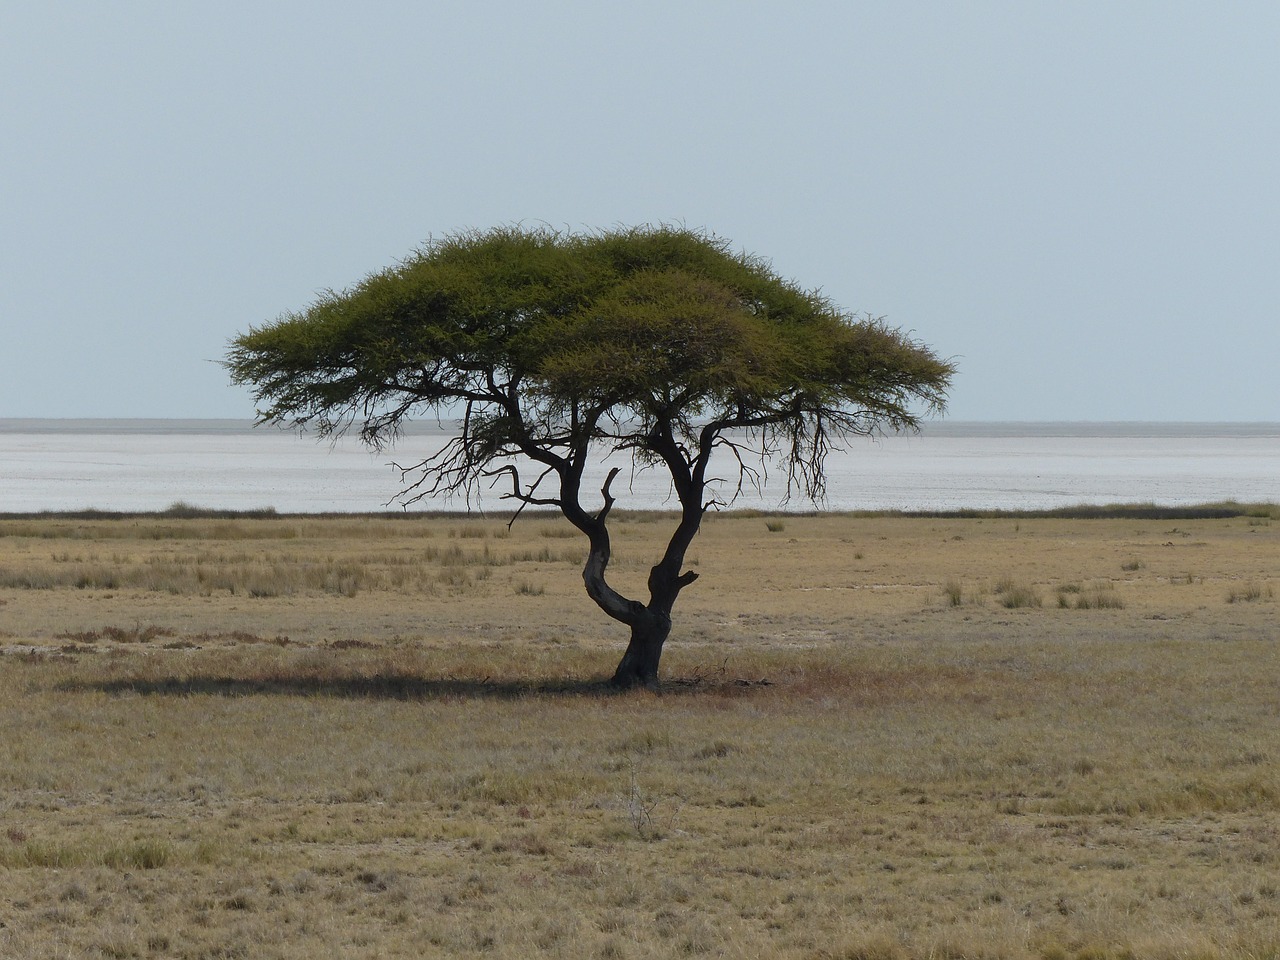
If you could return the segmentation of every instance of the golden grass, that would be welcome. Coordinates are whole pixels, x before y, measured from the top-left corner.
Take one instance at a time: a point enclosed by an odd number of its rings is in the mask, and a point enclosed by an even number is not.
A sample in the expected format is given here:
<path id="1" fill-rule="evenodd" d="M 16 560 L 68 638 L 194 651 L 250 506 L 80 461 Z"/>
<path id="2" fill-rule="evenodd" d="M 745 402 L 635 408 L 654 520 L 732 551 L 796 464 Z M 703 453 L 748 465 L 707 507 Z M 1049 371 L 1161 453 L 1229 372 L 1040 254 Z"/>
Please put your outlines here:
<path id="1" fill-rule="evenodd" d="M 611 696 L 601 689 L 626 637 L 582 595 L 579 542 L 548 516 L 515 524 L 453 518 L 0 520 L 0 957 L 278 958 L 447 956 L 897 958 L 1280 957 L 1280 666 L 1275 595 L 1277 528 L 1257 517 L 1208 520 L 794 517 L 772 530 L 757 516 L 712 516 L 692 550 L 702 578 L 683 595 L 665 664 L 666 692 Z M 635 514 L 621 519 L 614 537 L 618 585 L 637 594 L 668 524 Z M 1041 603 L 1006 603 L 1020 590 Z"/>

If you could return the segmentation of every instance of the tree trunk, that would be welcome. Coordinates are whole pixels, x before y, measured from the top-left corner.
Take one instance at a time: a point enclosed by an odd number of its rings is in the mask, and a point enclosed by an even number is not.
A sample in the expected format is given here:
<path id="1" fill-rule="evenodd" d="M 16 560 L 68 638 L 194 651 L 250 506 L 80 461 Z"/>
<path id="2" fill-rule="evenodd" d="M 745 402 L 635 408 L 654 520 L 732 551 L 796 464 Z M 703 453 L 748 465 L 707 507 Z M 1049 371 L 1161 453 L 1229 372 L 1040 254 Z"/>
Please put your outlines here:
<path id="1" fill-rule="evenodd" d="M 658 669 L 663 646 L 671 630 L 670 616 L 645 608 L 631 625 L 631 639 L 610 683 L 616 689 L 632 689 L 641 687 L 655 691 L 658 687 Z"/>
<path id="2" fill-rule="evenodd" d="M 663 646 L 671 631 L 671 611 L 681 590 L 698 578 L 694 571 L 680 573 L 685 551 L 698 529 L 703 511 L 701 504 L 701 480 L 696 486 L 690 478 L 678 485 L 685 508 L 681 522 L 669 543 L 663 559 L 651 569 L 649 578 L 650 602 L 647 606 L 638 601 L 630 600 L 613 590 L 605 579 L 610 557 L 610 542 L 605 520 L 614 502 L 609 487 L 621 468 L 613 467 L 601 490 L 605 505 L 595 517 L 586 514 L 577 502 L 576 475 L 562 480 L 561 510 L 572 523 L 589 537 L 591 548 L 582 574 L 587 593 L 606 614 L 631 628 L 631 639 L 610 683 L 616 689 L 646 688 L 657 691 L 659 666 Z M 680 452 L 671 437 L 669 424 L 666 446 L 672 450 L 673 464 L 683 464 Z"/>

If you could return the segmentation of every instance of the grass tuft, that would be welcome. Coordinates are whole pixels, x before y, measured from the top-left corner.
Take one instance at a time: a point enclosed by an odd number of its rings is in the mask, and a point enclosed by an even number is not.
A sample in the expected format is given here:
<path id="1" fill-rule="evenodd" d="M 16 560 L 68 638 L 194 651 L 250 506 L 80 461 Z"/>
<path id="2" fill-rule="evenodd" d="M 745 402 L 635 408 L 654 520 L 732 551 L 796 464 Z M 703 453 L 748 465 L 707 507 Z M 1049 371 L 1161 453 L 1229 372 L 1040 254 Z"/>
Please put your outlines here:
<path id="1" fill-rule="evenodd" d="M 1042 598 L 1035 588 L 1029 584 L 1017 582 L 1007 577 L 997 581 L 994 589 L 1001 606 L 1007 609 L 1030 608 L 1042 606 Z"/>
<path id="2" fill-rule="evenodd" d="M 1255 582 L 1250 582 L 1238 587 L 1233 587 L 1227 595 L 1227 603 L 1250 602 L 1264 600 L 1270 600 L 1274 598 L 1273 588 L 1269 585 L 1261 585 Z"/>
<path id="3" fill-rule="evenodd" d="M 944 586 L 944 593 L 950 606 L 955 607 L 961 606 L 963 602 L 963 591 L 961 583 L 957 580 L 949 580 Z"/>
<path id="4" fill-rule="evenodd" d="M 1062 585 L 1058 589 L 1058 607 L 1064 609 L 1091 610 L 1111 609 L 1115 610 L 1124 609 L 1125 603 L 1117 593 L 1113 583 L 1106 581 L 1086 585 L 1075 583 Z"/>

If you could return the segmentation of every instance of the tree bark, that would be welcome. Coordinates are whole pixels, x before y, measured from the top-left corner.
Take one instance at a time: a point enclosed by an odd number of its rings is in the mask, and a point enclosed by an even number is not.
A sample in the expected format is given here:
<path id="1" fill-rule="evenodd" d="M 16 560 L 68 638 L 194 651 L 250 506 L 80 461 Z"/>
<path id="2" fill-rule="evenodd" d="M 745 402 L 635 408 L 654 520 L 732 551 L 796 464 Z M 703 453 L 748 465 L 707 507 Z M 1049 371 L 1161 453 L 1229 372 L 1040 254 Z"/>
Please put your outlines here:
<path id="1" fill-rule="evenodd" d="M 672 629 L 671 612 L 682 589 L 696 580 L 698 576 L 694 571 L 681 572 L 686 551 L 698 531 L 705 508 L 702 502 L 704 484 L 703 469 L 709 456 L 709 445 L 700 458 L 701 467 L 694 471 L 685 452 L 676 441 L 669 420 L 657 425 L 648 438 L 650 449 L 659 454 L 667 464 L 683 509 L 681 519 L 668 544 L 662 559 L 651 569 L 648 580 L 650 598 L 647 606 L 634 602 L 628 618 L 617 617 L 631 626 L 631 639 L 611 681 L 613 687 L 621 689 L 644 688 L 658 690 L 658 672 L 663 646 Z"/>
<path id="2" fill-rule="evenodd" d="M 630 642 L 609 684 L 618 689 L 658 689 L 661 653 L 672 627 L 671 613 L 680 591 L 698 578 L 694 571 L 680 572 L 687 549 L 698 530 L 704 510 L 701 500 L 703 485 L 702 468 L 693 473 L 667 422 L 649 438 L 654 450 L 668 462 L 683 508 L 681 520 L 671 538 L 661 561 L 652 568 L 648 579 L 650 598 L 647 605 L 620 595 L 607 584 L 606 572 L 610 559 L 610 539 L 605 521 L 614 501 L 609 489 L 620 468 L 612 468 L 600 492 L 605 504 L 594 518 L 581 509 L 578 497 L 579 472 L 562 473 L 561 508 L 567 519 L 590 538 L 589 555 L 582 574 L 588 595 L 610 617 L 631 627 Z"/>
<path id="3" fill-rule="evenodd" d="M 611 686 L 618 689 L 644 688 L 657 691 L 659 685 L 658 676 L 659 665 L 663 646 L 671 630 L 671 617 L 644 607 L 642 612 L 631 625 L 631 637 L 627 648 L 610 682 Z"/>
<path id="4" fill-rule="evenodd" d="M 631 637 L 627 648 L 610 682 L 613 687 L 620 689 L 644 688 L 657 691 L 659 684 L 658 673 L 663 646 L 672 629 L 671 611 L 681 589 L 697 579 L 697 574 L 691 571 L 679 575 L 679 558 L 670 556 L 651 570 L 649 581 L 651 600 L 647 606 L 637 603 L 632 606 L 627 622 L 631 629 Z"/>

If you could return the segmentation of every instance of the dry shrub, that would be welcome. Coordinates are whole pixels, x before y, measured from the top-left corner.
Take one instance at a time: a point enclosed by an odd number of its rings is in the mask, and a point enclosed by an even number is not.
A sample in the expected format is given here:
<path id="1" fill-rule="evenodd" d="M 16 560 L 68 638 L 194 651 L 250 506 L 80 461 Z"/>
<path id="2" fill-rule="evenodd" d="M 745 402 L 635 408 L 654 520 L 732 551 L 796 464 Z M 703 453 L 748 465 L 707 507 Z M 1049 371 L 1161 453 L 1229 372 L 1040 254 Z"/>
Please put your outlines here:
<path id="1" fill-rule="evenodd" d="M 1117 593 L 1113 584 L 1109 582 L 1102 582 L 1084 586 L 1077 584 L 1069 584 L 1058 588 L 1058 606 L 1063 609 L 1092 610 L 1110 609 L 1115 610 L 1124 609 L 1125 603 Z"/>
<path id="2" fill-rule="evenodd" d="M 1227 603 L 1250 602 L 1266 599 L 1267 600 L 1273 599 L 1274 595 L 1273 588 L 1269 585 L 1264 586 L 1254 582 L 1250 582 L 1238 587 L 1233 587 L 1227 595 Z"/>
<path id="3" fill-rule="evenodd" d="M 143 626 L 139 624 L 131 628 L 123 628 L 115 626 L 108 626 L 99 630 L 70 632 L 55 634 L 56 639 L 70 640 L 80 643 L 93 643 L 101 641 L 109 641 L 117 643 L 146 643 L 157 638 L 177 636 L 174 630 L 153 625 Z"/>
<path id="4" fill-rule="evenodd" d="M 1002 607 L 1009 609 L 1040 607 L 1042 603 L 1041 597 L 1034 587 L 1029 584 L 1014 581 L 1010 578 L 1003 578 L 996 583 L 994 590 Z"/>

